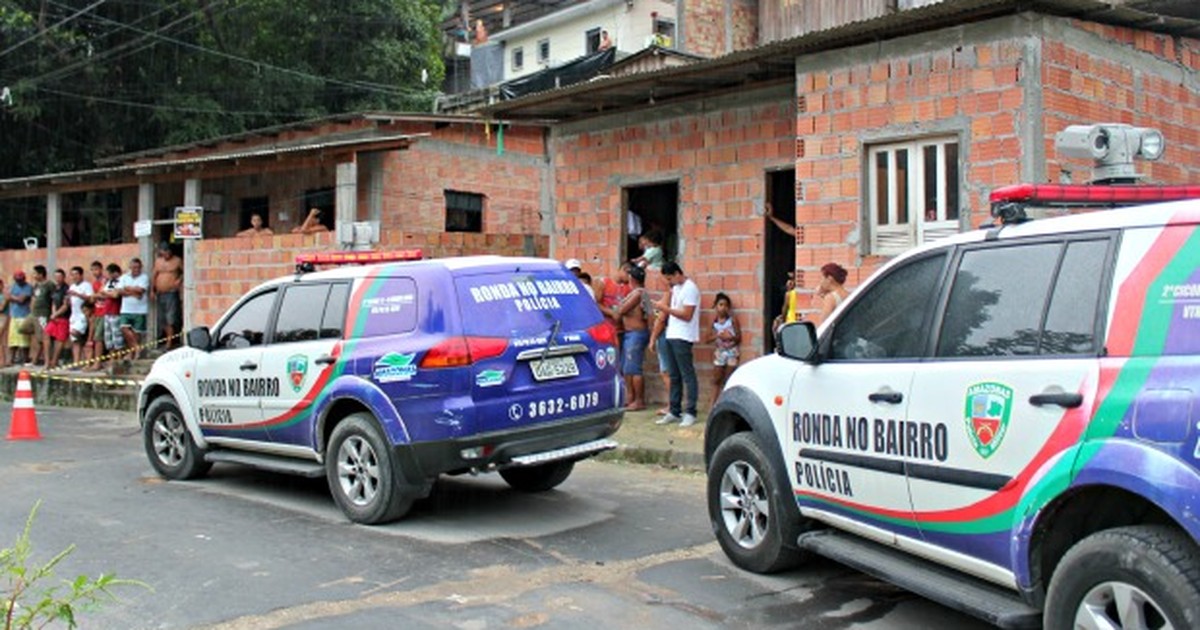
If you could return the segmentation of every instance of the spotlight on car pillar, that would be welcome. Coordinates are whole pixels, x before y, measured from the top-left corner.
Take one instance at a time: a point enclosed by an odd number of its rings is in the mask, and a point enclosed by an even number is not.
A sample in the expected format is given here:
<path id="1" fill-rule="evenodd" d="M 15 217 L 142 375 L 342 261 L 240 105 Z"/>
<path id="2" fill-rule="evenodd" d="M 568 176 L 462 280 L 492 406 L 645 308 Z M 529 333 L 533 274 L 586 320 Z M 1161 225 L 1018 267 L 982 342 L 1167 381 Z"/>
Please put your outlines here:
<path id="1" fill-rule="evenodd" d="M 1135 157 L 1150 160 L 1156 160 L 1162 157 L 1165 147 L 1165 140 L 1161 132 L 1155 129 L 1113 123 L 1092 125 L 1072 125 L 1057 134 L 1055 139 L 1056 149 L 1065 156 L 1083 159 L 1090 159 L 1096 162 L 1093 183 L 1133 183 L 1145 176 L 1136 172 L 1133 162 Z"/>

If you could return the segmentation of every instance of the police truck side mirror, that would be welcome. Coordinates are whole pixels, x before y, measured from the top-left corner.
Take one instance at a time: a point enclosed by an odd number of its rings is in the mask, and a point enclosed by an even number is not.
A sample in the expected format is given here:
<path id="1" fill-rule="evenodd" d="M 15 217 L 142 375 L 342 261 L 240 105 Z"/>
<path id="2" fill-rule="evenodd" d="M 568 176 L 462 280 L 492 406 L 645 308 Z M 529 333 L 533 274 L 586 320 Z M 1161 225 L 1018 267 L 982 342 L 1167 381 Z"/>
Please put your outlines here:
<path id="1" fill-rule="evenodd" d="M 804 321 L 786 324 L 779 331 L 778 348 L 779 354 L 786 357 L 813 363 L 816 358 L 817 339 L 815 326 L 811 322 Z"/>
<path id="2" fill-rule="evenodd" d="M 187 336 L 187 346 L 207 352 L 211 349 L 211 338 L 209 328 L 202 326 L 188 331 Z"/>

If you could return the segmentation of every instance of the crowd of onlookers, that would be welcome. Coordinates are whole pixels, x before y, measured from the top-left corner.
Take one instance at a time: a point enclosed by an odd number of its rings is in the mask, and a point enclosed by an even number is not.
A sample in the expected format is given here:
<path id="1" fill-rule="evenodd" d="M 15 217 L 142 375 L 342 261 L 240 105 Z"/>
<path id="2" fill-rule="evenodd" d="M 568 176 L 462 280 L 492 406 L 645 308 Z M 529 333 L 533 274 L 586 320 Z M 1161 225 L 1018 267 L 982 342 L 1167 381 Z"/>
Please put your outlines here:
<path id="1" fill-rule="evenodd" d="M 702 332 L 700 324 L 701 292 L 676 261 L 664 260 L 661 238 L 653 231 L 638 238 L 643 254 L 622 264 L 615 278 L 593 278 L 576 258 L 564 263 L 591 291 L 602 312 L 617 327 L 621 356 L 618 364 L 625 378 L 628 395 L 627 409 L 631 411 L 646 409 L 643 361 L 648 350 L 656 355 L 660 374 L 668 394 L 668 405 L 660 410 L 658 424 L 679 423 L 684 427 L 696 424 L 698 395 L 694 350 L 695 344 L 711 344 L 713 348 L 712 393 L 711 403 L 715 405 L 728 377 L 738 365 L 742 332 L 730 296 L 717 291 L 712 302 L 713 316 L 710 325 Z M 821 282 L 808 298 L 808 308 L 802 308 L 803 291 L 789 278 L 785 291 L 783 311 L 775 321 L 775 328 L 805 317 L 818 325 L 848 296 L 844 285 L 848 272 L 835 262 L 821 267 Z M 647 285 L 647 270 L 661 272 L 665 290 L 655 299 Z"/>
<path id="2" fill-rule="evenodd" d="M 136 358 L 143 352 L 150 298 L 154 295 L 158 307 L 159 327 L 169 347 L 174 344 L 181 317 L 179 294 L 182 277 L 182 263 L 167 243 L 159 245 L 153 276 L 144 272 L 142 260 L 131 258 L 126 271 L 116 262 L 105 264 L 98 260 L 91 262 L 87 273 L 82 266 L 55 269 L 50 275 L 45 265 L 35 264 L 29 277 L 23 269 L 13 272 L 8 287 L 0 277 L 0 339 L 8 340 L 0 356 L 0 367 L 11 365 L 52 369 L 65 365 L 64 356 L 69 349 L 71 369 L 114 369 L 116 360 Z"/>

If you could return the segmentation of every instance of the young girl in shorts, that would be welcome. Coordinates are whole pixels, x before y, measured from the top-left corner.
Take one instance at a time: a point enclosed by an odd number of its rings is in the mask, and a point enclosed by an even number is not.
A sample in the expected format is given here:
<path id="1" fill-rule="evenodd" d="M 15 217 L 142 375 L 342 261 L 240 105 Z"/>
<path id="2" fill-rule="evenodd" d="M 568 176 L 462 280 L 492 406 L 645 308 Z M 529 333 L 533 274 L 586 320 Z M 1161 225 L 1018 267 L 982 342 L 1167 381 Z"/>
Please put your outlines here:
<path id="1" fill-rule="evenodd" d="M 732 311 L 731 301 L 728 295 L 722 292 L 717 292 L 713 305 L 715 316 L 712 325 L 712 331 L 707 341 L 715 344 L 714 357 L 714 367 L 712 379 L 713 389 L 712 404 L 715 405 L 729 375 L 738 364 L 739 354 L 738 347 L 741 339 L 740 328 Z"/>

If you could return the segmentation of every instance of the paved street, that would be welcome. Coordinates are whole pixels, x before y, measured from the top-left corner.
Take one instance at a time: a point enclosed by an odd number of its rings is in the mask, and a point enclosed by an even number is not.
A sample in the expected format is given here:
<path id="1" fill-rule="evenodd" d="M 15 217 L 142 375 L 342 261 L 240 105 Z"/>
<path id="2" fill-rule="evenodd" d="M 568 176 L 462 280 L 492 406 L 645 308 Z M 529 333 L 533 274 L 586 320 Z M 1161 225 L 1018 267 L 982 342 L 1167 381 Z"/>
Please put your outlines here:
<path id="1" fill-rule="evenodd" d="M 806 628 L 980 628 L 984 625 L 825 560 L 777 578 L 756 576 L 732 568 L 716 546 L 704 514 L 703 476 L 629 464 L 586 462 L 560 490 L 538 496 L 514 493 L 496 476 L 447 479 L 401 523 L 373 528 L 351 525 L 335 507 L 322 480 L 307 481 L 219 465 L 206 481 L 165 483 L 152 474 L 131 414 L 42 408 L 38 413 L 42 442 L 0 442 L 0 473 L 4 490 L 0 510 L 0 547 L 11 544 L 35 500 L 43 501 L 33 532 L 34 549 L 42 559 L 72 543 L 79 546 L 58 572 L 59 577 L 110 572 L 147 582 L 154 590 L 120 590 L 121 602 L 83 616 L 82 628 L 465 628 L 706 628 L 787 625 Z M 0 427 L 7 429 L 10 407 L 0 404 Z"/>

